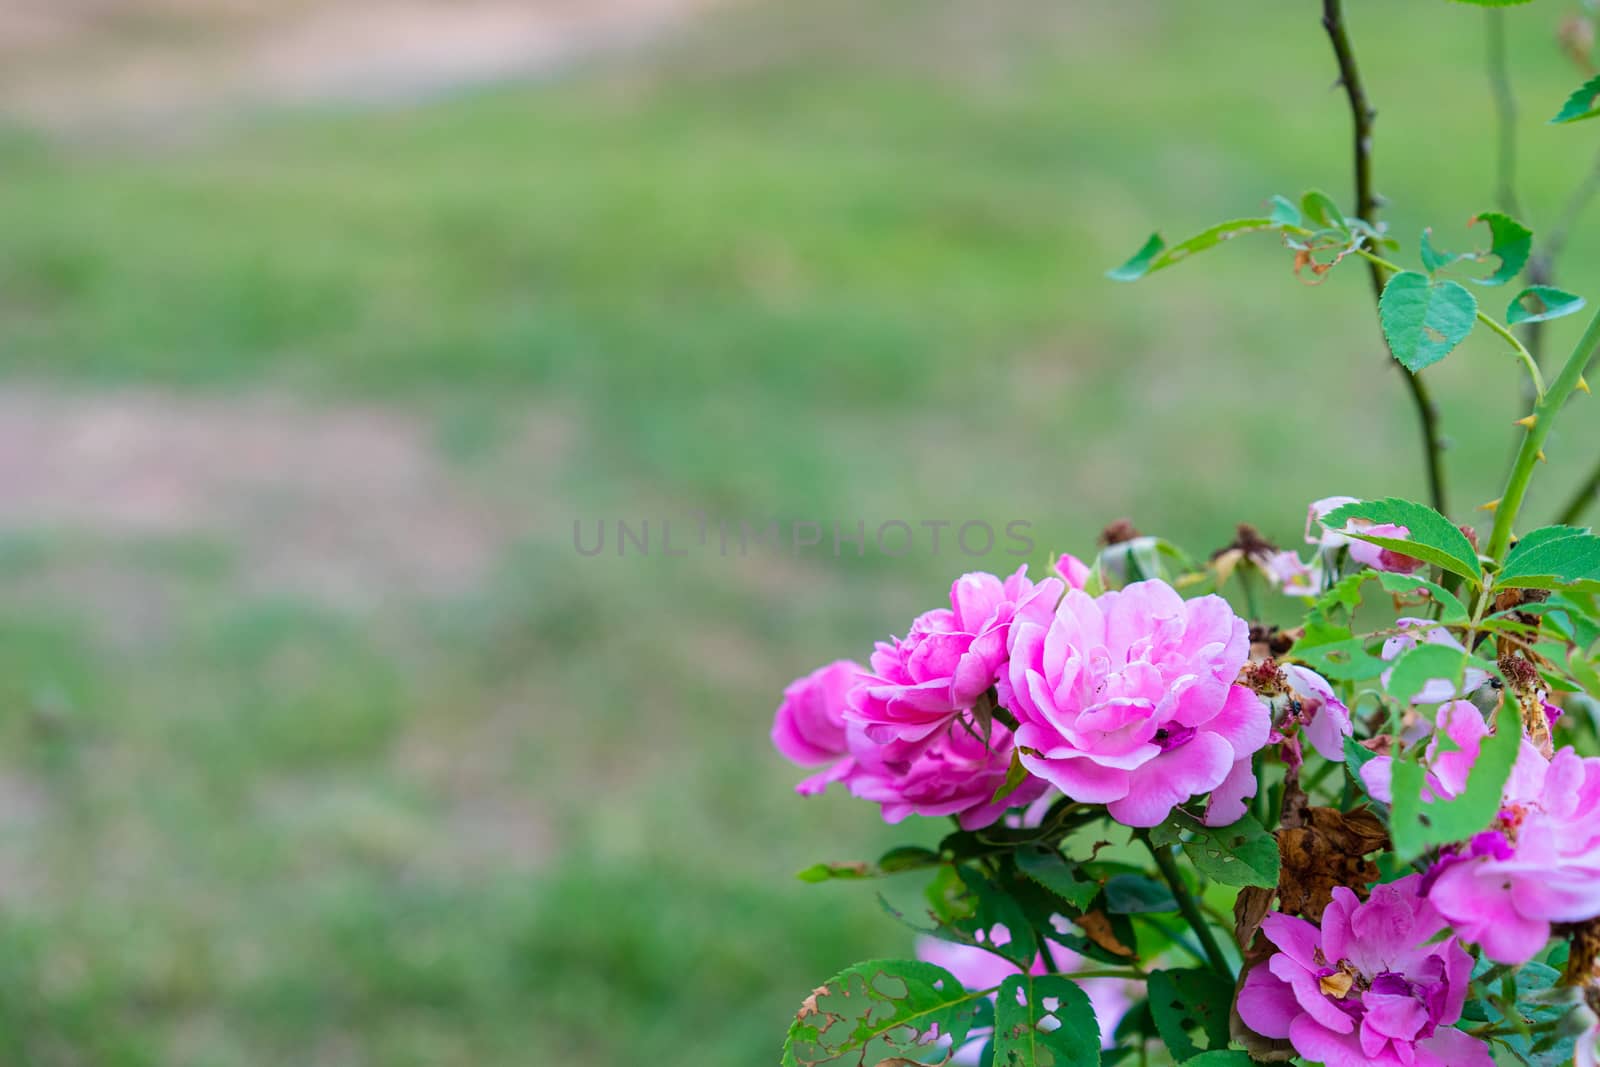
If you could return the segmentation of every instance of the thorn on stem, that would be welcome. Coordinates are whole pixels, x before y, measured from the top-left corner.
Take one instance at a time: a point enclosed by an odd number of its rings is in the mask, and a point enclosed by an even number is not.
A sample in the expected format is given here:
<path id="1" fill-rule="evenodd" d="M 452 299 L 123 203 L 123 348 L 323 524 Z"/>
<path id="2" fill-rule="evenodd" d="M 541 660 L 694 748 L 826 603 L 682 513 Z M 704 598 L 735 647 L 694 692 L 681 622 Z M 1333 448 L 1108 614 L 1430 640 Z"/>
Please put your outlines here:
<path id="1" fill-rule="evenodd" d="M 1535 413 L 1514 421 L 1514 425 L 1518 425 L 1530 430 L 1537 424 L 1537 414 Z"/>
<path id="2" fill-rule="evenodd" d="M 1501 501 L 1499 497 L 1493 500 L 1479 506 L 1478 510 L 1482 510 L 1490 512 L 1495 512 Z"/>

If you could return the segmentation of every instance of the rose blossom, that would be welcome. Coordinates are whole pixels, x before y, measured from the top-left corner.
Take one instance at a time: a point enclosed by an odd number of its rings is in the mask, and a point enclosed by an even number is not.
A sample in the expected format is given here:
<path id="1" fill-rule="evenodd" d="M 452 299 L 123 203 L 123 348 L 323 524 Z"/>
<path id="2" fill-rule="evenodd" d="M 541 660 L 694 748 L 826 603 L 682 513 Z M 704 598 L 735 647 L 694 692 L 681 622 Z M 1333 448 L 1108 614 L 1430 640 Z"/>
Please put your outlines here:
<path id="1" fill-rule="evenodd" d="M 1249 775 L 1248 758 L 1268 741 L 1270 712 L 1258 696 L 1234 682 L 1249 655 L 1248 627 L 1222 598 L 1213 595 L 1185 602 L 1167 583 L 1151 579 L 1093 598 L 1078 590 L 1069 591 L 1048 625 L 1022 619 L 1012 630 L 1009 707 L 1020 723 L 1015 738 L 1025 767 L 1078 802 L 1107 804 L 1112 817 L 1130 826 L 1155 826 L 1178 804 L 1220 786 L 1231 774 Z M 1233 821 L 1218 813 L 1207 813 L 1219 823 Z"/>
<path id="2" fill-rule="evenodd" d="M 1382 660 L 1392 661 L 1422 643 L 1439 645 L 1466 653 L 1464 646 L 1444 628 L 1431 620 L 1411 617 L 1401 617 L 1395 621 L 1400 632 L 1386 639 L 1380 653 Z M 1440 678 L 1429 679 L 1410 702 L 1418 704 L 1437 704 L 1469 695 L 1483 686 L 1488 679 L 1487 671 L 1468 666 L 1463 673 L 1463 683 L 1459 693 L 1452 680 Z M 1381 674 L 1382 685 L 1387 689 L 1393 671 L 1392 667 Z"/>
<path id="3" fill-rule="evenodd" d="M 1465 940 L 1478 942 L 1489 959 L 1508 964 L 1526 963 L 1548 943 L 1552 923 L 1583 922 L 1600 915 L 1600 758 L 1581 758 L 1568 746 L 1547 761 L 1526 741 L 1507 784 L 1501 809 L 1493 826 L 1445 855 L 1430 874 L 1429 898 Z"/>
<path id="4" fill-rule="evenodd" d="M 1353 725 L 1348 707 L 1340 700 L 1329 682 L 1317 673 L 1297 664 L 1287 664 L 1281 668 L 1299 705 L 1297 720 L 1302 726 L 1304 734 L 1318 754 L 1329 761 L 1340 762 L 1344 760 L 1343 738 L 1353 736 Z"/>
<path id="5" fill-rule="evenodd" d="M 1452 1026 L 1461 1017 L 1474 961 L 1452 936 L 1432 941 L 1446 926 L 1442 917 L 1419 892 L 1421 876 L 1412 875 L 1374 888 L 1364 904 L 1349 887 L 1336 887 L 1319 927 L 1303 919 L 1279 913 L 1267 915 L 1261 931 L 1280 951 L 1250 971 L 1238 995 L 1237 1012 L 1248 1027 L 1267 1038 L 1288 1039 L 1300 1056 L 1328 1067 L 1494 1067 L 1487 1045 Z"/>
<path id="6" fill-rule="evenodd" d="M 775 715 L 771 733 L 772 744 L 784 757 L 801 766 L 831 765 L 825 770 L 802 781 L 796 790 L 805 795 L 823 792 L 830 783 L 846 776 L 851 768 L 846 737 L 847 725 L 843 716 L 849 692 L 866 674 L 865 669 L 853 661 L 836 660 L 791 683 L 784 691 L 784 698 Z"/>
<path id="7" fill-rule="evenodd" d="M 867 674 L 860 665 L 842 659 L 812 672 L 786 687 L 783 701 L 775 715 L 771 737 L 780 754 L 803 766 L 829 765 L 801 782 L 796 791 L 808 795 L 822 792 L 832 783 L 841 780 L 853 795 L 879 803 L 885 820 L 896 823 L 912 813 L 931 816 L 956 815 L 967 830 L 991 824 L 1009 807 L 1029 804 L 1045 792 L 1046 783 L 1030 779 L 999 801 L 991 800 L 1005 781 L 1012 762 L 1011 734 L 1001 723 L 992 724 L 986 743 L 975 725 L 964 719 L 953 720 L 944 730 L 917 743 L 872 741 L 861 726 L 845 719 L 849 696 Z"/>
<path id="8" fill-rule="evenodd" d="M 1011 976 L 1021 973 L 1021 968 L 1011 961 L 984 949 L 929 937 L 918 937 L 916 944 L 916 958 L 945 968 L 969 991 L 994 988 Z M 1097 1019 L 1103 1049 L 1115 1046 L 1115 1029 L 1132 1004 L 1127 982 L 1112 977 L 1075 980 L 1089 998 Z M 1083 957 L 1048 938 L 1044 943 L 1057 972 L 1069 976 L 1086 962 Z M 982 1036 L 956 1052 L 953 1063 L 978 1063 Z M 996 945 L 1006 945 L 1010 939 L 1009 929 L 998 923 L 989 933 L 989 940 Z M 1028 972 L 1036 976 L 1050 973 L 1040 952 Z"/>
<path id="9" fill-rule="evenodd" d="M 878 643 L 871 658 L 872 674 L 853 693 L 847 718 L 863 725 L 871 741 L 922 742 L 939 732 L 961 711 L 969 709 L 1004 673 L 1009 631 L 1017 620 L 1047 621 L 1064 587 L 1060 579 L 1028 580 L 1025 565 L 1005 580 L 980 571 L 963 575 L 952 584 L 949 609 L 930 610 L 914 620 L 905 638 Z"/>
<path id="10" fill-rule="evenodd" d="M 1059 558 L 1053 566 L 1055 573 L 1065 582 L 1067 587 L 1073 589 L 1084 589 L 1091 572 L 1089 566 L 1073 555 L 1064 553 Z"/>

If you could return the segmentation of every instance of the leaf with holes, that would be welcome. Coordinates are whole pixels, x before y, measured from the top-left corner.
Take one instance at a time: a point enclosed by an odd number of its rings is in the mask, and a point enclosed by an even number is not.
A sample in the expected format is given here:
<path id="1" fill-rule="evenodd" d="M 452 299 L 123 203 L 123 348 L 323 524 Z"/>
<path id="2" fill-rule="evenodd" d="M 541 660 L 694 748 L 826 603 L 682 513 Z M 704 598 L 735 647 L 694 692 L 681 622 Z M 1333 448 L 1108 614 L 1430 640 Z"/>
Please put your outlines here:
<path id="1" fill-rule="evenodd" d="M 1532 250 L 1532 231 L 1517 220 L 1500 212 L 1482 212 L 1473 219 L 1473 223 L 1483 222 L 1489 225 L 1491 233 L 1491 246 L 1487 251 L 1476 253 L 1476 259 L 1482 260 L 1492 256 L 1500 260 L 1500 266 L 1489 277 L 1469 279 L 1481 285 L 1502 285 L 1514 278 L 1526 265 Z"/>
<path id="2" fill-rule="evenodd" d="M 1440 622 L 1466 621 L 1469 612 L 1458 597 L 1437 583 L 1415 576 L 1398 573 L 1380 573 L 1377 577 L 1385 590 L 1398 596 L 1408 596 L 1424 593 L 1441 607 Z"/>
<path id="3" fill-rule="evenodd" d="M 789 1030 L 782 1057 L 783 1067 L 814 1067 L 850 1055 L 851 1062 L 872 1063 L 892 1062 L 896 1056 L 916 1060 L 951 1040 L 957 1048 L 965 1041 L 978 1007 L 990 990 L 968 991 L 945 969 L 921 961 L 881 960 L 855 964 L 827 981 L 804 1000 Z"/>
<path id="4" fill-rule="evenodd" d="M 1380 322 L 1391 352 L 1401 364 L 1414 373 L 1440 361 L 1464 340 L 1472 330 L 1477 309 L 1476 300 L 1464 286 L 1452 281 L 1432 281 L 1424 274 L 1408 271 L 1394 275 L 1384 289 L 1380 301 Z"/>
<path id="5" fill-rule="evenodd" d="M 1521 720 L 1514 702 L 1504 701 L 1498 713 L 1495 733 L 1483 740 L 1462 794 L 1450 799 L 1425 801 L 1422 796 L 1427 770 L 1412 756 L 1396 758 L 1392 765 L 1392 799 L 1390 829 L 1396 855 L 1401 862 L 1409 863 L 1432 847 L 1469 838 L 1488 827 L 1500 809 L 1503 790 L 1521 745 Z"/>
<path id="6" fill-rule="evenodd" d="M 1176 809 L 1167 821 L 1151 830 L 1151 841 L 1157 845 L 1181 844 L 1186 854 L 1200 871 L 1217 882 L 1235 886 L 1253 885 L 1270 888 L 1278 884 L 1280 856 L 1277 841 L 1250 814 L 1226 827 L 1208 827 L 1181 809 Z"/>
<path id="7" fill-rule="evenodd" d="M 1101 1062 L 1101 1036 L 1092 1003 L 1076 983 L 1064 975 L 1023 975 L 1008 977 L 998 990 L 995 1012 L 994 1063 L 998 1067 L 1097 1067 Z"/>
<path id="8" fill-rule="evenodd" d="M 1600 96 L 1600 76 L 1596 76 L 1586 82 L 1570 95 L 1559 112 L 1550 120 L 1550 124 L 1561 124 L 1594 118 L 1600 114 L 1600 107 L 1595 104 Z"/>
<path id="9" fill-rule="evenodd" d="M 1558 526 L 1534 531 L 1520 540 L 1507 558 L 1495 582 L 1496 588 L 1523 588 L 1554 589 L 1570 585 L 1580 589 L 1600 589 L 1600 537 L 1572 527 Z"/>
<path id="10" fill-rule="evenodd" d="M 1422 691 L 1430 681 L 1443 680 L 1451 683 L 1452 692 L 1460 692 L 1464 673 L 1469 664 L 1482 668 L 1486 665 L 1474 661 L 1470 654 L 1459 648 L 1441 644 L 1421 643 L 1407 650 L 1396 660 L 1388 677 L 1387 689 L 1390 696 L 1403 703 L 1408 703 Z"/>
<path id="11" fill-rule="evenodd" d="M 1508 325 L 1515 325 L 1548 321 L 1574 314 L 1586 306 L 1586 300 L 1580 296 L 1552 286 L 1536 285 L 1525 288 L 1514 297 L 1507 308 L 1506 321 Z"/>
<path id="12" fill-rule="evenodd" d="M 1149 973 L 1148 986 L 1150 1007 L 1158 1032 L 1175 1059 L 1181 1063 L 1192 1059 L 1202 1052 L 1225 1049 L 1229 1040 L 1229 1015 L 1233 999 L 1231 982 L 1213 972 L 1200 969 L 1155 970 Z M 1197 1045 L 1190 1033 L 1196 1031 L 1204 1035 L 1207 1043 L 1204 1047 Z"/>
<path id="13" fill-rule="evenodd" d="M 1323 518 L 1323 525 L 1328 529 L 1396 551 L 1481 583 L 1482 571 L 1475 549 L 1462 531 L 1437 511 L 1423 504 L 1396 498 L 1351 503 L 1335 510 Z M 1404 527 L 1408 533 L 1405 538 L 1366 534 L 1346 527 L 1354 520 Z"/>
<path id="14" fill-rule="evenodd" d="M 1331 680 L 1342 681 L 1358 681 L 1378 677 L 1388 666 L 1387 662 L 1368 651 L 1368 639 L 1354 636 L 1347 627 L 1310 620 L 1291 650 L 1291 657 L 1304 663 Z"/>

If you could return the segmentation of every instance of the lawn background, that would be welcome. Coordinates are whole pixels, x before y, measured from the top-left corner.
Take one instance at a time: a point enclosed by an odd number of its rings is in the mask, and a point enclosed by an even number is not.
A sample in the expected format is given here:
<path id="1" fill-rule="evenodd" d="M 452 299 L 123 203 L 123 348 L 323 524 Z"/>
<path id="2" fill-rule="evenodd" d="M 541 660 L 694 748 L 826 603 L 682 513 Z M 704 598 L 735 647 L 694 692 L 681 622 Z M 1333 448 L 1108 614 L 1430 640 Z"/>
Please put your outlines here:
<path id="1" fill-rule="evenodd" d="M 802 886 L 792 872 L 818 859 L 858 859 L 901 837 L 848 797 L 801 800 L 765 736 L 782 685 L 819 662 L 855 655 L 940 599 L 962 556 L 789 554 L 579 557 L 573 519 L 928 520 L 1030 520 L 1041 549 L 1088 551 L 1099 527 L 1122 515 L 1204 553 L 1244 519 L 1291 543 L 1312 497 L 1422 493 L 1410 414 L 1374 323 L 1361 269 L 1302 286 L 1274 239 L 1245 240 L 1132 287 L 1102 277 L 1157 228 L 1172 238 L 1314 186 L 1349 201 L 1348 118 L 1314 3 L 1255 0 L 1227 5 L 818 0 L 716 13 L 646 47 L 541 78 L 380 107 L 327 106 L 239 115 L 193 136 L 70 137 L 15 126 L 0 133 L 0 372 L 14 407 L 111 401 L 211 413 L 217 462 L 227 478 L 232 414 L 268 402 L 334 420 L 352 411 L 398 421 L 492 527 L 492 559 L 472 581 L 440 590 L 398 566 L 343 596 L 259 573 L 271 543 L 304 535 L 264 501 L 256 538 L 196 530 L 135 534 L 8 513 L 0 573 L 0 1062 L 33 1065 L 737 1065 L 770 1063 L 799 998 L 844 963 L 909 947 L 862 886 Z M 1436 0 L 1354 0 L 1352 26 L 1380 115 L 1375 159 L 1387 216 L 1410 256 L 1424 224 L 1453 248 L 1494 195 L 1481 11 Z M 1507 14 L 1522 104 L 1522 199 L 1537 231 L 1591 164 L 1596 129 L 1543 126 L 1580 77 L 1552 44 L 1563 5 L 1545 2 Z M 1507 461 L 1518 368 L 1488 337 L 1475 336 L 1429 377 L 1446 413 L 1454 518 L 1480 523 Z M 1529 515 L 1543 519 L 1596 453 L 1600 428 L 1586 399 L 1557 433 Z M 1560 277 L 1577 292 L 1600 293 L 1593 225 L 1575 232 Z M 399 510 L 383 528 L 425 562 L 424 509 Z M 1550 328 L 1555 352 L 1577 337 L 1571 321 Z M 1503 312 L 1504 290 L 1477 290 L 1487 311 Z"/>

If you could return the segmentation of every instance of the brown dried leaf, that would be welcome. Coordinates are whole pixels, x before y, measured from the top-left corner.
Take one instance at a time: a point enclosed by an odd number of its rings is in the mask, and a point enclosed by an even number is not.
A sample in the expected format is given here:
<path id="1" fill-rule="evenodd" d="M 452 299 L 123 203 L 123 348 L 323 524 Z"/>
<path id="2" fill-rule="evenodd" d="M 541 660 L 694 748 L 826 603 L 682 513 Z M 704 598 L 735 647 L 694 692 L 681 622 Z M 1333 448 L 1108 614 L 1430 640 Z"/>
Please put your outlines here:
<path id="1" fill-rule="evenodd" d="M 1363 897 L 1380 876 L 1377 865 L 1364 857 L 1389 846 L 1387 835 L 1380 821 L 1364 808 L 1345 814 L 1332 807 L 1311 807 L 1304 810 L 1301 825 L 1278 831 L 1281 868 L 1279 887 L 1280 910 L 1318 922 L 1336 887 L 1347 886 Z"/>
<path id="2" fill-rule="evenodd" d="M 1091 941 L 1110 952 L 1126 957 L 1132 958 L 1136 955 L 1135 950 L 1124 944 L 1116 935 L 1109 920 L 1103 912 L 1098 909 L 1087 913 L 1073 920 Z"/>

